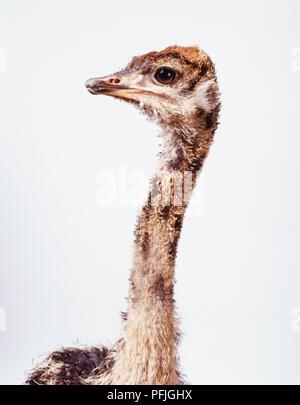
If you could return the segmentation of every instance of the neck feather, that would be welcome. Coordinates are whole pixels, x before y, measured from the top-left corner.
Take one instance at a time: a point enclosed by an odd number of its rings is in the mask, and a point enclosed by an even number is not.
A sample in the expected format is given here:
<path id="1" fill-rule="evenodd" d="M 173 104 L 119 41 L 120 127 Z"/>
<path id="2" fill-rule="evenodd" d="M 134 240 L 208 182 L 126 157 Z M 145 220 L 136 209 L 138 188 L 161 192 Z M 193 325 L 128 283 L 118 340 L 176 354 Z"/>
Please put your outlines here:
<path id="1" fill-rule="evenodd" d="M 174 281 L 174 271 L 177 248 L 184 216 L 196 180 L 197 174 L 201 168 L 209 150 L 217 124 L 218 108 L 212 113 L 206 113 L 202 110 L 196 112 L 192 120 L 193 126 L 164 127 L 164 133 L 165 145 L 160 157 L 159 165 L 151 181 L 148 199 L 139 216 L 135 233 L 133 267 L 130 282 L 128 313 L 125 323 L 125 335 L 122 349 L 115 366 L 116 380 L 129 384 L 176 384 L 180 382 L 177 361 L 177 353 L 176 349 L 179 333 L 177 326 L 173 297 Z"/>

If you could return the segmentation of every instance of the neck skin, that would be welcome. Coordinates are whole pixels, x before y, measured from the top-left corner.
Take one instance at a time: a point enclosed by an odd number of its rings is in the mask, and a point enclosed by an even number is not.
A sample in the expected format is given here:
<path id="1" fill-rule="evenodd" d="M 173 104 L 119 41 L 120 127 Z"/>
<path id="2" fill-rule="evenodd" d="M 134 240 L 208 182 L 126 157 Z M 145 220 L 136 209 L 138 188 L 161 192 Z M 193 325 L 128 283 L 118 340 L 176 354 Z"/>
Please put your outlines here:
<path id="1" fill-rule="evenodd" d="M 179 336 L 173 298 L 175 258 L 183 219 L 198 172 L 202 166 L 212 141 L 217 121 L 217 112 L 208 119 L 202 120 L 201 126 L 197 111 L 197 118 L 192 129 L 182 126 L 164 127 L 165 144 L 160 160 L 160 164 L 151 182 L 148 199 L 141 212 L 136 226 L 134 248 L 133 267 L 130 282 L 128 313 L 125 325 L 125 334 L 124 339 L 120 341 L 120 345 L 112 371 L 112 383 L 125 384 L 177 384 L 181 383 L 177 358 L 177 344 Z M 164 187 L 166 183 L 171 186 Z"/>

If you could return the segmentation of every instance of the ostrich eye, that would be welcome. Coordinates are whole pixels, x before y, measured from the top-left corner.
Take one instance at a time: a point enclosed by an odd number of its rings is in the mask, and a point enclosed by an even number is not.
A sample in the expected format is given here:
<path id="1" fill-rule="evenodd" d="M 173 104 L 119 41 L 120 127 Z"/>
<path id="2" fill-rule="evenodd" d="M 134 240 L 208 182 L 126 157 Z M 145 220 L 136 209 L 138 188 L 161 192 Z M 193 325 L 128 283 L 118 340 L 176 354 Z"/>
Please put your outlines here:
<path id="1" fill-rule="evenodd" d="M 159 67 L 161 68 L 157 69 L 154 75 L 154 77 L 156 80 L 158 82 L 162 84 L 170 84 L 174 82 L 176 78 L 176 71 L 168 67 Z"/>

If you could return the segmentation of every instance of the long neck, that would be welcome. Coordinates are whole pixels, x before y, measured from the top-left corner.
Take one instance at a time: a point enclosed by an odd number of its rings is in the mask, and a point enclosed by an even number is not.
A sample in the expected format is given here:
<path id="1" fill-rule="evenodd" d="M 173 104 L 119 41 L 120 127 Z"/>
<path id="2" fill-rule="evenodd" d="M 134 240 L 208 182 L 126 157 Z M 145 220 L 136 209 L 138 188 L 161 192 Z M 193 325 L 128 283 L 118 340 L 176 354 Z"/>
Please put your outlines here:
<path id="1" fill-rule="evenodd" d="M 174 285 L 174 269 L 178 242 L 185 212 L 197 175 L 203 164 L 213 138 L 213 134 L 216 126 L 216 121 L 214 125 L 191 128 L 179 127 L 175 129 L 165 128 L 165 146 L 162 152 L 158 168 L 151 181 L 149 196 L 139 216 L 135 233 L 133 266 L 130 283 L 128 312 L 125 327 L 125 335 L 122 344 L 122 348 L 114 368 L 115 379 L 118 383 L 137 384 L 176 384 L 180 382 L 177 363 L 177 354 L 176 347 L 179 335 L 176 318 L 173 295 Z"/>

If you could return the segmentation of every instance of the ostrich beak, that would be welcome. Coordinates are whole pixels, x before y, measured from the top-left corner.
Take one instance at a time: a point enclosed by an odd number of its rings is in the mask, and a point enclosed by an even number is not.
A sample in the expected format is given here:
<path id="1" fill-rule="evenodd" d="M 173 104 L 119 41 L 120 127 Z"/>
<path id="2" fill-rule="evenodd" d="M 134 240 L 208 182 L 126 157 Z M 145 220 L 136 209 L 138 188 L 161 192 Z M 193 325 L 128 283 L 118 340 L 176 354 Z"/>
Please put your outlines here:
<path id="1" fill-rule="evenodd" d="M 138 94 L 144 93 L 144 90 L 137 88 L 129 86 L 128 83 L 122 85 L 122 76 L 117 74 L 107 76 L 98 78 L 91 78 L 85 82 L 86 87 L 90 93 L 96 95 L 101 94 L 116 97 L 122 99 L 126 99 L 130 101 L 138 101 Z"/>

